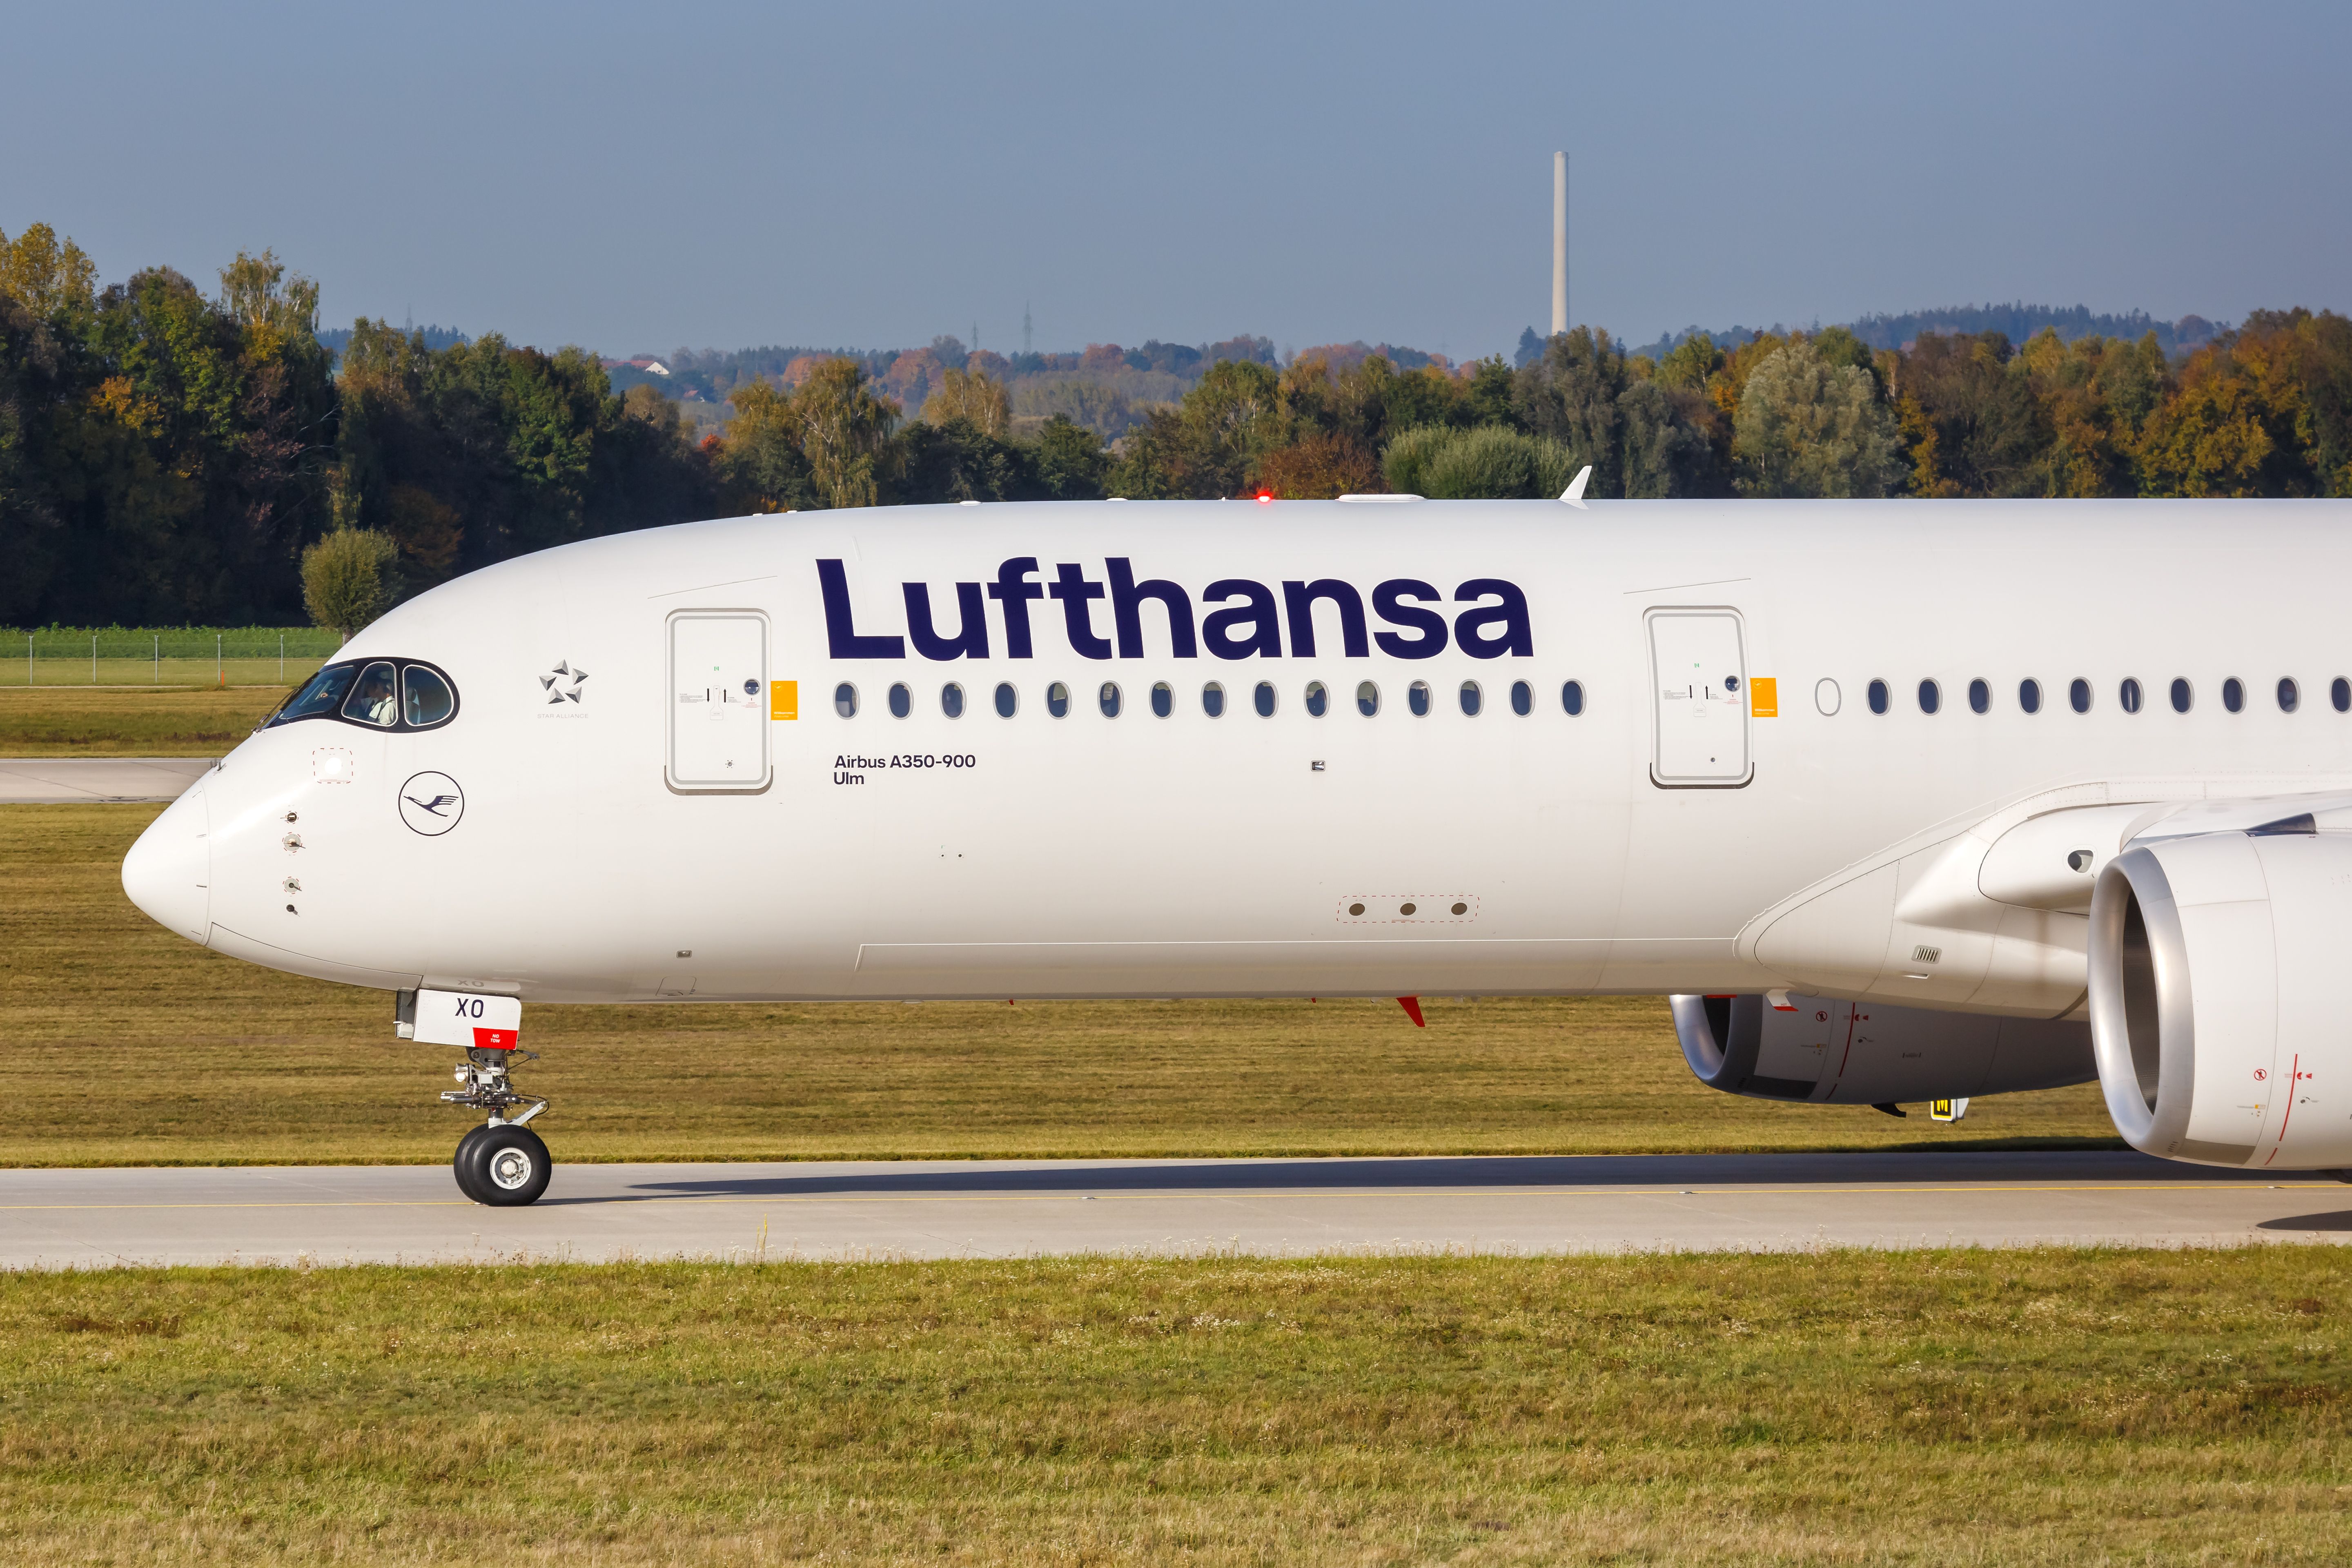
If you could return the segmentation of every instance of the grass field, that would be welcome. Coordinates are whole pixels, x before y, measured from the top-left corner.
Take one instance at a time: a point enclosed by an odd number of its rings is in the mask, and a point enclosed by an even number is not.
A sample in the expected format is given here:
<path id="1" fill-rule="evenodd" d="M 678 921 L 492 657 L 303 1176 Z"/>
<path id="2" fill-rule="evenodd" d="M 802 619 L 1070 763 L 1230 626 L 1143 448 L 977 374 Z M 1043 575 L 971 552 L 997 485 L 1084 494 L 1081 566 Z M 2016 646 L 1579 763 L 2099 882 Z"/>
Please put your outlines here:
<path id="1" fill-rule="evenodd" d="M 982 1263 L 128 1272 L 8 1277 L 0 1286 L 0 1557 L 12 1564 L 335 1563 L 2342 1563 L 2352 1537 L 2347 1261 L 2335 1247 L 2227 1252 L 1843 1253 L 1731 1258 L 1068 1260 Z"/>
<path id="2" fill-rule="evenodd" d="M 268 686 L 207 689 L 18 688 L 0 690 L 0 757 L 220 755 L 242 741 L 287 695 L 284 688 Z"/>
<path id="3" fill-rule="evenodd" d="M 341 645 L 339 633 L 313 626 L 252 627 L 88 627 L 0 628 L 0 688 L 202 687 L 296 684 L 308 678 Z"/>
<path id="4" fill-rule="evenodd" d="M 2006 1142 L 2118 1147 L 2095 1087 L 1979 1100 L 1966 1122 L 1947 1129 L 1853 1108 L 1800 1108 L 1718 1094 L 1688 1077 L 1659 999 L 1459 1002 L 1430 997 L 1423 1032 L 1388 1002 L 856 1005 L 532 1008 L 526 1042 L 546 1054 L 521 1079 L 556 1102 L 541 1126 L 560 1160 L 1605 1152 L 1979 1146 Z M 10 895 L 0 908 L 1 1163 L 442 1162 L 464 1127 L 464 1114 L 436 1103 L 453 1053 L 394 1039 L 390 995 L 286 976 L 199 949 L 149 922 L 121 893 L 120 858 L 158 806 L 66 805 L 0 807 L 0 857 Z"/>

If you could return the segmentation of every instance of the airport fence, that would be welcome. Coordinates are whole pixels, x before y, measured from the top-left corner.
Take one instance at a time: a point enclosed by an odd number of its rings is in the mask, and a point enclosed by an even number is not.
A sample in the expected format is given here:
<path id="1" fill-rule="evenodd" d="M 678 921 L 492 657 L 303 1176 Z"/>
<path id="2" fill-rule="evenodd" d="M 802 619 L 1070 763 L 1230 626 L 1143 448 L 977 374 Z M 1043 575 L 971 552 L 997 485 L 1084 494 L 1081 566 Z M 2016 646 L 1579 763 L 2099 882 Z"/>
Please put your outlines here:
<path id="1" fill-rule="evenodd" d="M 0 686 L 34 687 L 190 687 L 286 686 L 304 680 L 333 655 L 342 640 L 334 630 L 316 627 L 50 627 L 0 630 Z"/>

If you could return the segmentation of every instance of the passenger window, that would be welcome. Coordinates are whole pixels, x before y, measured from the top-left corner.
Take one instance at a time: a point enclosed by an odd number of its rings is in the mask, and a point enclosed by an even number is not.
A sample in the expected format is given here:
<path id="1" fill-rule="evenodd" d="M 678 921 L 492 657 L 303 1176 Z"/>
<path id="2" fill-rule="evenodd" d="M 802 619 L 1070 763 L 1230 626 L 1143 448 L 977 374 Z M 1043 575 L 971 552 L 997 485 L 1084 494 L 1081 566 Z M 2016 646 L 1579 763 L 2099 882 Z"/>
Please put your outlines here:
<path id="1" fill-rule="evenodd" d="M 2193 688 L 2186 679 L 2177 678 L 2171 682 L 2169 694 L 2171 704 L 2176 712 L 2184 713 L 2190 711 L 2193 702 Z"/>
<path id="2" fill-rule="evenodd" d="M 1482 693 L 1478 683 L 1474 680 L 1465 680 L 1460 688 L 1459 700 L 1462 712 L 1468 716 L 1475 716 L 1480 712 L 1482 704 Z"/>
<path id="3" fill-rule="evenodd" d="M 1115 682 L 1103 682 L 1098 693 L 1099 709 L 1106 718 L 1116 718 L 1121 710 L 1121 695 L 1119 687 Z"/>
<path id="4" fill-rule="evenodd" d="M 2121 683 L 2119 689 L 2119 701 L 2126 713 L 2136 713 L 2141 710 L 2143 695 L 2141 685 L 2135 678 L 2126 678 Z"/>
<path id="5" fill-rule="evenodd" d="M 1990 711 L 1990 685 L 1982 679 L 1971 679 L 1969 689 L 1969 705 L 1973 712 L 1981 715 Z"/>
<path id="6" fill-rule="evenodd" d="M 2339 712 L 2352 711 L 2352 681 L 2339 676 L 2331 683 L 2331 700 L 2334 707 Z"/>
<path id="7" fill-rule="evenodd" d="M 412 727 L 422 728 L 440 723 L 450 716 L 455 707 L 455 697 L 448 685 L 436 672 L 420 666 L 411 665 L 403 668 L 402 678 L 405 723 Z"/>
<path id="8" fill-rule="evenodd" d="M 2244 691 L 2242 684 L 2236 677 L 2224 679 L 2222 687 L 2222 700 L 2226 710 L 2234 714 L 2242 710 L 2244 700 Z"/>
<path id="9" fill-rule="evenodd" d="M 1172 715 L 1173 700 L 1172 688 L 1167 681 L 1154 683 L 1150 699 L 1152 710 L 1156 717 L 1164 719 Z"/>
<path id="10" fill-rule="evenodd" d="M 1356 697 L 1357 705 L 1362 716 L 1370 717 L 1377 715 L 1380 705 L 1380 691 L 1376 684 L 1369 679 L 1359 683 Z"/>
<path id="11" fill-rule="evenodd" d="M 1531 715 L 1533 705 L 1532 686 L 1524 679 L 1513 683 L 1511 689 L 1511 705 L 1515 713 L 1521 717 Z"/>
<path id="12" fill-rule="evenodd" d="M 845 719 L 854 718 L 858 709 L 858 691 L 854 684 L 845 682 L 837 684 L 834 697 L 834 703 L 837 715 Z"/>
<path id="13" fill-rule="evenodd" d="M 391 727 L 397 720 L 397 707 L 394 692 L 394 668 L 389 661 L 378 661 L 366 666 L 350 697 L 341 707 L 341 717 L 381 727 Z"/>
<path id="14" fill-rule="evenodd" d="M 1932 715 L 1938 711 L 1940 704 L 1940 691 L 1937 683 L 1932 679 L 1922 679 L 1917 688 L 1917 700 L 1920 710 L 1924 713 Z"/>
<path id="15" fill-rule="evenodd" d="M 2093 694 L 2090 685 L 2086 679 L 2076 678 L 2071 681 L 2069 689 L 2069 701 L 2074 710 L 2079 714 L 2086 713 L 2091 710 Z"/>
<path id="16" fill-rule="evenodd" d="M 1837 681 L 1830 678 L 1823 678 L 1816 683 L 1815 695 L 1817 710 L 1824 716 L 1834 716 L 1842 710 L 1842 690 Z"/>
<path id="17" fill-rule="evenodd" d="M 889 689 L 887 696 L 889 710 L 895 718 L 906 719 L 911 711 L 911 690 L 905 683 L 894 683 Z"/>
<path id="18" fill-rule="evenodd" d="M 2020 706 L 2029 715 L 2037 713 L 2042 704 L 2042 689 L 2037 679 L 2029 678 L 2021 681 L 2019 691 Z"/>
<path id="19" fill-rule="evenodd" d="M 947 718 L 953 719 L 960 718 L 964 709 L 964 690 L 959 683 L 950 682 L 942 688 L 940 697 L 942 711 Z"/>
<path id="20" fill-rule="evenodd" d="M 1414 716 L 1426 716 L 1431 708 L 1431 689 L 1426 682 L 1416 680 L 1411 684 L 1408 693 L 1409 709 Z"/>
<path id="21" fill-rule="evenodd" d="M 2296 682 L 2291 678 L 2282 678 L 2277 684 L 2276 692 L 2278 705 L 2282 712 L 2293 712 L 2296 710 L 2299 700 L 2299 693 Z"/>
<path id="22" fill-rule="evenodd" d="M 1015 687 L 1010 683 L 999 683 L 994 689 L 994 706 L 1001 718 L 1012 719 L 1017 711 L 1018 695 Z"/>
<path id="23" fill-rule="evenodd" d="M 1874 679 L 1869 684 L 1867 689 L 1867 698 L 1870 710 L 1874 714 L 1884 715 L 1888 712 L 1890 705 L 1890 689 L 1884 679 Z"/>
<path id="24" fill-rule="evenodd" d="M 1586 696 L 1580 681 L 1570 680 L 1564 683 L 1561 691 L 1561 700 L 1564 712 L 1572 717 L 1580 716 L 1584 710 Z"/>
<path id="25" fill-rule="evenodd" d="M 1220 682 L 1211 681 L 1204 685 L 1202 695 L 1202 708 L 1205 714 L 1212 718 L 1221 717 L 1224 709 L 1225 692 Z"/>
<path id="26" fill-rule="evenodd" d="M 1262 681 L 1256 684 L 1254 693 L 1254 703 L 1256 712 L 1262 717 L 1272 717 L 1276 708 L 1276 692 L 1271 682 Z"/>
<path id="27" fill-rule="evenodd" d="M 1327 689 L 1321 681 L 1309 681 L 1305 692 L 1305 703 L 1309 715 L 1320 718 L 1328 710 L 1328 696 Z"/>
<path id="28" fill-rule="evenodd" d="M 1057 719 L 1066 716 L 1071 701 L 1069 689 L 1066 684 L 1058 681 L 1049 685 L 1046 700 L 1050 716 Z"/>

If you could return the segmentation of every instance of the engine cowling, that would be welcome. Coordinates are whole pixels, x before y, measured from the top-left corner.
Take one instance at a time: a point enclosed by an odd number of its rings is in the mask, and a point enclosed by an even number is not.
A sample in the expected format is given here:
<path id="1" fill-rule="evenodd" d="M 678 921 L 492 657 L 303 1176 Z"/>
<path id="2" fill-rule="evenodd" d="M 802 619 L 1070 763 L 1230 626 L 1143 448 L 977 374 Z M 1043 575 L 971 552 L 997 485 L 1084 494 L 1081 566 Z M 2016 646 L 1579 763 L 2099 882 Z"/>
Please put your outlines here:
<path id="1" fill-rule="evenodd" d="M 2096 1078 L 2088 1025 L 2078 1022 L 1993 1016 L 1790 994 L 1781 1008 L 1759 994 L 1726 996 L 1675 995 L 1669 1001 L 1686 1062 L 1701 1082 L 1729 1093 L 1782 1100 L 1864 1105 L 1964 1098 L 2060 1087 Z"/>
<path id="2" fill-rule="evenodd" d="M 2352 835 L 2319 831 L 2306 814 L 2240 831 L 2207 833 L 2134 845 L 2102 869 L 2094 894 L 2089 937 L 2089 1002 L 2096 1061 L 2110 1115 L 2126 1141 L 2149 1154 L 2201 1163 L 2284 1170 L 2352 1167 L 2352 1038 L 2347 1038 L 2343 1003 L 2347 942 L 2352 942 Z"/>

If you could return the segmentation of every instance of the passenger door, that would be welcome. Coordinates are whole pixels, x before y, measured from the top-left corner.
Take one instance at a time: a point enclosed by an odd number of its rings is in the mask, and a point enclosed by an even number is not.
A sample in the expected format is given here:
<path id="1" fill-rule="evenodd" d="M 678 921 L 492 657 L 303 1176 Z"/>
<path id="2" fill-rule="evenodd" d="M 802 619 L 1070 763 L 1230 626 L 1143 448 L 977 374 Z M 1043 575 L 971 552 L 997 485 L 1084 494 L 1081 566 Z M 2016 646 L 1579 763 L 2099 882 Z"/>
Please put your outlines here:
<path id="1" fill-rule="evenodd" d="M 767 679 L 768 623 L 763 614 L 743 611 L 689 610 L 675 612 L 668 619 L 668 697 L 667 779 L 672 789 L 688 793 L 756 793 L 768 787 L 771 773 Z"/>
<path id="2" fill-rule="evenodd" d="M 1737 787 L 1752 777 L 1749 741 L 1749 700 L 1740 616 L 1729 608 L 1654 608 L 1646 615 L 1653 673 L 1654 744 L 1651 774 L 1659 787 Z"/>

